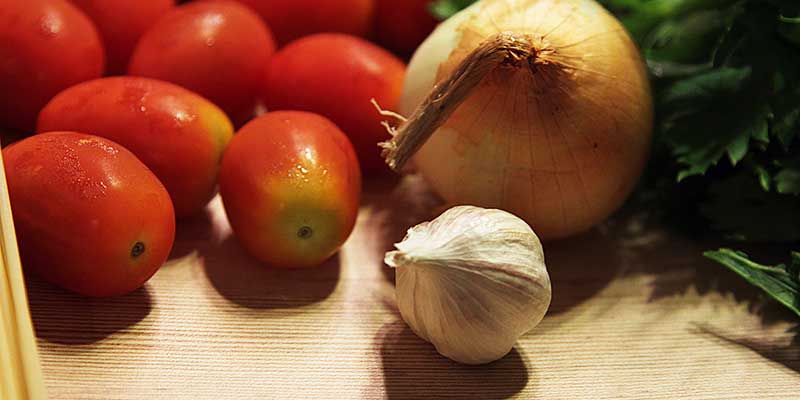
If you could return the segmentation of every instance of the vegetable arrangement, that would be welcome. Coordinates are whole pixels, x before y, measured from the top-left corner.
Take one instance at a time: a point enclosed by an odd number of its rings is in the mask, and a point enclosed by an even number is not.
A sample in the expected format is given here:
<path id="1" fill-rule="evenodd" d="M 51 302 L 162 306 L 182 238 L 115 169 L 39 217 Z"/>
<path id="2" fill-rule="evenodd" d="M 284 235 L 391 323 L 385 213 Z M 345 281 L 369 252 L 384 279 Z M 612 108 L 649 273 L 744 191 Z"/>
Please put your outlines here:
<path id="1" fill-rule="evenodd" d="M 646 59 L 654 89 L 656 118 L 653 156 L 636 197 L 654 209 L 664 210 L 668 220 L 701 233 L 713 233 L 731 241 L 731 248 L 751 242 L 796 243 L 800 240 L 800 142 L 796 138 L 800 129 L 800 3 L 784 0 L 602 0 L 603 4 L 616 13 L 636 41 Z M 789 263 L 768 267 L 749 260 L 743 253 L 728 249 L 706 252 L 706 256 L 730 268 L 800 315 L 800 277 L 795 267 L 797 256 L 794 252 Z M 446 18 L 474 1 L 440 0 L 433 7 L 441 17 Z"/>
<path id="2" fill-rule="evenodd" d="M 798 241 L 800 220 L 785 217 L 800 210 L 800 169 L 794 137 L 800 120 L 797 10 L 782 2 L 708 0 L 652 1 L 608 0 L 606 5 L 623 15 L 622 22 L 594 0 L 495 0 L 467 1 L 301 0 L 198 0 L 175 6 L 170 0 L 140 6 L 122 1 L 132 18 L 121 18 L 105 2 L 54 0 L 0 0 L 0 124 L 31 136 L 2 149 L 24 265 L 61 287 L 90 296 L 120 295 L 140 288 L 168 257 L 175 237 L 175 220 L 200 213 L 218 190 L 234 234 L 247 252 L 270 268 L 318 267 L 344 244 L 356 224 L 363 174 L 385 179 L 380 141 L 389 167 L 399 171 L 410 163 L 448 204 L 459 204 L 432 221 L 412 228 L 385 260 L 396 269 L 399 312 L 415 332 L 452 360 L 472 364 L 492 362 L 508 353 L 518 338 L 540 323 L 550 304 L 551 290 L 541 242 L 590 230 L 621 206 L 635 188 L 653 151 L 639 197 L 668 204 L 672 190 L 716 229 L 744 240 Z M 798 311 L 798 255 L 790 265 L 763 266 L 732 250 L 707 253 Z M 436 27 L 432 15 L 451 18 Z M 400 57 L 413 53 L 408 69 Z"/>

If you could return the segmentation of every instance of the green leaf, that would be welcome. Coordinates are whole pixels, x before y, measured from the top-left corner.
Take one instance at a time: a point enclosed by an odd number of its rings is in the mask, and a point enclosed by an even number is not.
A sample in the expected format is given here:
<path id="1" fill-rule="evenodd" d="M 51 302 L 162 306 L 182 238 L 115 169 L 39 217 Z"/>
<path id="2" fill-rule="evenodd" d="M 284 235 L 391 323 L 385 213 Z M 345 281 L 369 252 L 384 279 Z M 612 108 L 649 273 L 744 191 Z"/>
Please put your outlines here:
<path id="1" fill-rule="evenodd" d="M 794 272 L 800 269 L 800 253 L 792 252 L 791 268 L 781 264 L 773 266 L 762 265 L 752 261 L 744 253 L 725 248 L 717 250 L 704 252 L 704 256 L 717 262 L 732 270 L 752 284 L 760 288 L 770 296 L 793 311 L 800 317 L 800 277 Z"/>
<path id="2" fill-rule="evenodd" d="M 792 160 L 782 162 L 781 164 L 783 168 L 776 174 L 774 178 L 776 185 L 776 189 L 779 193 L 795 195 L 800 195 L 800 156 Z"/>
<path id="3" fill-rule="evenodd" d="M 768 192 L 771 190 L 772 183 L 772 179 L 768 170 L 764 166 L 760 165 L 753 165 L 752 168 L 759 182 L 759 184 L 763 191 Z"/>
<path id="4" fill-rule="evenodd" d="M 740 90 L 746 83 L 751 73 L 751 68 L 720 68 L 692 76 L 678 81 L 668 87 L 660 95 L 660 106 L 668 109 L 676 107 L 687 108 L 699 107 L 718 98 L 718 97 L 732 94 Z"/>
<path id="5" fill-rule="evenodd" d="M 664 133 L 664 138 L 669 144 L 679 163 L 686 167 L 678 173 L 678 182 L 692 175 L 703 175 L 711 167 L 717 164 L 722 157 L 727 155 L 731 165 L 736 165 L 744 156 L 750 148 L 751 139 L 762 141 L 767 137 L 769 110 L 765 104 L 758 108 L 748 105 L 731 105 L 720 101 L 703 112 L 679 117 L 670 122 Z"/>
<path id="6" fill-rule="evenodd" d="M 771 124 L 771 132 L 773 136 L 776 136 L 785 149 L 788 149 L 794 138 L 800 130 L 800 93 L 797 92 L 789 94 L 783 94 L 775 100 L 775 107 L 774 118 Z"/>
<path id="7" fill-rule="evenodd" d="M 782 15 L 779 18 L 778 32 L 779 31 L 781 35 L 789 41 L 797 45 L 800 45 L 800 17 L 786 17 Z"/>
<path id="8" fill-rule="evenodd" d="M 477 1 L 478 0 L 437 0 L 430 5 L 430 9 L 433 15 L 440 20 L 444 20 L 448 18 Z"/>
<path id="9" fill-rule="evenodd" d="M 710 182 L 709 199 L 700 205 L 700 213 L 710 221 L 713 229 L 727 234 L 731 239 L 760 242 L 792 242 L 800 240 L 800 218 L 792 217 L 800 215 L 800 197 L 772 192 L 764 191 L 756 176 L 748 171 L 740 170 L 732 176 Z"/>

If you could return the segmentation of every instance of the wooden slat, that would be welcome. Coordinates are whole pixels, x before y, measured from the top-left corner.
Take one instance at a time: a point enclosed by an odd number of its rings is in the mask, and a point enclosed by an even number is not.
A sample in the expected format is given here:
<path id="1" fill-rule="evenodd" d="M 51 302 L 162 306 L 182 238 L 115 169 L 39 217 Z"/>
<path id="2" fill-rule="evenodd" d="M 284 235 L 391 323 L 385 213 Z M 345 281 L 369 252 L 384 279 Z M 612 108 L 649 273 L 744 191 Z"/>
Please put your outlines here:
<path id="1" fill-rule="evenodd" d="M 28 308 L 26 293 L 16 240 L 2 157 L 0 152 L 0 314 L 0 367 L 1 399 L 26 400 L 45 399 L 45 394 L 37 348 Z"/>
<path id="2" fill-rule="evenodd" d="M 218 198 L 211 204 L 209 216 L 181 223 L 173 257 L 143 289 L 123 298 L 96 300 L 80 298 L 33 278 L 29 282 L 31 308 L 39 338 L 48 389 L 54 399 L 422 399 L 426 398 L 489 399 L 800 399 L 800 351 L 792 341 L 797 320 L 777 305 L 763 302 L 759 293 L 719 266 L 702 261 L 698 253 L 707 246 L 641 225 L 635 216 L 622 217 L 583 237 L 544 245 L 553 283 L 554 299 L 551 311 L 540 326 L 520 340 L 511 355 L 484 367 L 463 367 L 440 356 L 406 327 L 395 309 L 392 271 L 382 264 L 383 252 L 402 237 L 406 227 L 427 217 L 437 206 L 414 184 L 402 184 L 400 189 L 370 188 L 355 231 L 337 259 L 318 269 L 303 271 L 275 271 L 250 259 L 231 236 Z"/>

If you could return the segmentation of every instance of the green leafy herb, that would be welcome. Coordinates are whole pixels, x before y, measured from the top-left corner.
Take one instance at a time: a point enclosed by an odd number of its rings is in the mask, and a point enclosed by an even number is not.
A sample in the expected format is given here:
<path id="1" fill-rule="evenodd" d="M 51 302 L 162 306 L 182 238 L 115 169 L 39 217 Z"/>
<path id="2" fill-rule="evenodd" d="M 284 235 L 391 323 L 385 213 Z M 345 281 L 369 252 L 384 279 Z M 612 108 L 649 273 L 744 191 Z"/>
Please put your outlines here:
<path id="1" fill-rule="evenodd" d="M 791 260 L 789 264 L 779 264 L 774 266 L 762 265 L 750 260 L 746 254 L 738 251 L 723 248 L 718 250 L 705 252 L 705 256 L 731 269 L 752 284 L 760 288 L 800 316 L 800 252 L 791 252 Z"/>
<path id="2" fill-rule="evenodd" d="M 453 15 L 462 9 L 465 8 L 477 0 L 437 0 L 431 4 L 430 8 L 433 15 L 441 20 L 446 19 Z"/>

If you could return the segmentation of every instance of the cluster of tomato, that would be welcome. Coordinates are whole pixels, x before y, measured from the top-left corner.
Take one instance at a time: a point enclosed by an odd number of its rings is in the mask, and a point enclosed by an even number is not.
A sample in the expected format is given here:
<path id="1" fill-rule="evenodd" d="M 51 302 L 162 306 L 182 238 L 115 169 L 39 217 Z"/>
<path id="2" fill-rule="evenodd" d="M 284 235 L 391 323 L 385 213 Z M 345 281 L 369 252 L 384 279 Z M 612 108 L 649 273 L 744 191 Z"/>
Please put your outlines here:
<path id="1" fill-rule="evenodd" d="M 168 259 L 175 236 L 175 219 L 201 213 L 218 189 L 236 237 L 253 256 L 274 267 L 316 266 L 337 251 L 353 229 L 359 202 L 362 174 L 386 173 L 376 144 L 387 137 L 371 99 L 390 109 L 396 107 L 406 67 L 400 57 L 407 56 L 436 25 L 427 11 L 429 0 L 199 0 L 175 4 L 174 0 L 0 0 L 0 128 L 5 142 L 11 133 L 25 138 L 4 148 L 2 152 L 23 264 L 59 286 L 90 296 L 120 295 L 139 288 Z"/>

